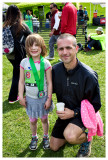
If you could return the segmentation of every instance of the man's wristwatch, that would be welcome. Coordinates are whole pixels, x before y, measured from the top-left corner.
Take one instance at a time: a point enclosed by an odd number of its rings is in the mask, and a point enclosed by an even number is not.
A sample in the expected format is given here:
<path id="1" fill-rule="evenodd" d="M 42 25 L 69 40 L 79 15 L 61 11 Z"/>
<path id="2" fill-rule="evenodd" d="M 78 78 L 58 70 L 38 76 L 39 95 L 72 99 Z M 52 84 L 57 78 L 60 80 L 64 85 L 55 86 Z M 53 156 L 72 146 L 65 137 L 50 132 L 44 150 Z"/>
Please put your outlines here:
<path id="1" fill-rule="evenodd" d="M 78 114 L 78 111 L 76 110 L 74 110 L 74 116 L 75 118 Z"/>

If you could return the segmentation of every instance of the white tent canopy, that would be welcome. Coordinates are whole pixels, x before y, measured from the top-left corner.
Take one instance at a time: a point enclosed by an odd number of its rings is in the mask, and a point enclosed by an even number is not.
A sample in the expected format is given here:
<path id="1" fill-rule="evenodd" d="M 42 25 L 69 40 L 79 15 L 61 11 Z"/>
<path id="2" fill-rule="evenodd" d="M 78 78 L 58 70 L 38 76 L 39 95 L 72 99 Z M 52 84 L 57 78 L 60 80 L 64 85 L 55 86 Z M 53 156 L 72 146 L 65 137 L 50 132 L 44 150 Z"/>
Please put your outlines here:
<path id="1" fill-rule="evenodd" d="M 104 2 L 93 2 L 91 3 L 95 5 L 98 4 L 96 5 L 100 4 L 102 8 L 103 7 L 106 7 L 106 3 Z"/>

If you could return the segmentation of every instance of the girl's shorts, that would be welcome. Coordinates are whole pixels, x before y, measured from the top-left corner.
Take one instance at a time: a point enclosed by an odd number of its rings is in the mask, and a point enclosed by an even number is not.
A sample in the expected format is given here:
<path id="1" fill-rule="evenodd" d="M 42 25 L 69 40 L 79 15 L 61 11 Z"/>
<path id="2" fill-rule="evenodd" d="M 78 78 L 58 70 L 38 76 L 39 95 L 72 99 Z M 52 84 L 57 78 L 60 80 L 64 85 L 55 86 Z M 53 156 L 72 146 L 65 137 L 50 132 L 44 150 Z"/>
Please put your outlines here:
<path id="1" fill-rule="evenodd" d="M 33 119 L 34 118 L 39 119 L 37 118 L 42 118 L 54 109 L 54 106 L 53 101 L 49 109 L 47 111 L 44 107 L 45 103 L 47 99 L 47 96 L 44 97 L 39 99 L 34 99 L 27 96 L 26 97 L 26 103 L 27 107 L 26 110 L 28 117 Z"/>

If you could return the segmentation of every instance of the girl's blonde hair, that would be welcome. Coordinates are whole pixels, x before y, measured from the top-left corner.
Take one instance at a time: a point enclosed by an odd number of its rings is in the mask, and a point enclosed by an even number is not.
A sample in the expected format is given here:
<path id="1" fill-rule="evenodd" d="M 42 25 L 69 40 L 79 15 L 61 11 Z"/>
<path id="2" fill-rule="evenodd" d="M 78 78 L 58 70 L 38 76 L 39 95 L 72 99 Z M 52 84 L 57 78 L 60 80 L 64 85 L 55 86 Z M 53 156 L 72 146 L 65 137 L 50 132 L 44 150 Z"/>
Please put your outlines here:
<path id="1" fill-rule="evenodd" d="M 29 35 L 28 35 L 25 42 L 25 47 L 28 57 L 30 57 L 31 56 L 29 52 L 29 47 L 30 49 L 31 45 L 32 47 L 35 42 L 37 46 L 41 47 L 42 51 L 41 50 L 41 54 L 43 57 L 47 55 L 47 51 L 46 46 L 44 40 L 39 34 L 33 33 Z"/>

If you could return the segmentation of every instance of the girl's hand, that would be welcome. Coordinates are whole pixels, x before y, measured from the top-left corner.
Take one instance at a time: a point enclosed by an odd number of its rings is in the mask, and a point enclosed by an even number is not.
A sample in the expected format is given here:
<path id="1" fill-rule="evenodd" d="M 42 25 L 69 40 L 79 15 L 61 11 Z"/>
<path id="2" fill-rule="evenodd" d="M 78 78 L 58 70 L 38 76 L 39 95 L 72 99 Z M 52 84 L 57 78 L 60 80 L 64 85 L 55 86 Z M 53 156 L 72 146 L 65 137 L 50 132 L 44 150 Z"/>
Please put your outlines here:
<path id="1" fill-rule="evenodd" d="M 26 108 L 26 97 L 22 98 L 19 98 L 19 103 Z"/>
<path id="2" fill-rule="evenodd" d="M 46 102 L 45 103 L 44 107 L 46 110 L 50 108 L 51 104 L 51 99 L 48 98 Z"/>

